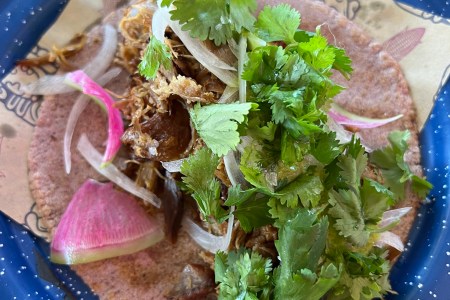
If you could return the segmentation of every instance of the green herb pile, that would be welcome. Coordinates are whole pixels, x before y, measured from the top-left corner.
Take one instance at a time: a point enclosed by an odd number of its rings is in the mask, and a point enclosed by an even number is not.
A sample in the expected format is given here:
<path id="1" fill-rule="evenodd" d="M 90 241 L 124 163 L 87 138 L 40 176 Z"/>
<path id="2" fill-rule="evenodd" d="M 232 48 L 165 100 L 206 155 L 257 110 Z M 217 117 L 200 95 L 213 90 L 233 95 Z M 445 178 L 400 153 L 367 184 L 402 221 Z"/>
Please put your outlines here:
<path id="1" fill-rule="evenodd" d="M 403 159 L 407 146 L 409 132 L 392 132 L 389 136 L 390 146 L 368 154 L 356 136 L 347 144 L 341 144 L 327 125 L 327 112 L 332 100 L 343 88 L 329 79 L 334 69 L 348 79 L 352 72 L 351 62 L 344 50 L 328 44 L 319 27 L 313 32 L 300 30 L 301 15 L 289 6 L 283 4 L 273 7 L 265 7 L 255 19 L 256 1 L 252 0 L 162 0 L 162 6 L 171 6 L 171 18 L 178 21 L 192 36 L 201 40 L 211 40 L 217 45 L 233 42 L 247 47 L 238 78 L 246 89 L 240 90 L 241 102 L 226 104 L 195 105 L 190 111 L 191 120 L 206 146 L 190 156 L 182 165 L 183 184 L 198 204 L 199 210 L 205 219 L 223 222 L 228 218 L 231 206 L 235 206 L 234 214 L 245 233 L 269 223 L 278 229 L 278 239 L 275 243 L 279 261 L 273 261 L 247 249 L 215 254 L 215 276 L 221 299 L 370 299 L 384 296 L 391 288 L 387 278 L 390 266 L 386 250 L 372 246 L 380 233 L 390 229 L 379 226 L 383 213 L 404 198 L 405 184 L 411 184 L 414 191 L 423 197 L 430 188 L 429 183 L 413 174 Z M 240 154 L 240 169 L 247 183 L 228 188 L 228 199 L 221 199 L 221 185 L 214 174 L 222 156 L 237 149 L 244 135 L 246 142 Z M 139 67 L 142 75 L 152 79 L 161 65 L 169 69 L 171 57 L 169 47 L 152 37 Z M 363 175 L 369 163 L 384 176 L 384 185 Z"/>

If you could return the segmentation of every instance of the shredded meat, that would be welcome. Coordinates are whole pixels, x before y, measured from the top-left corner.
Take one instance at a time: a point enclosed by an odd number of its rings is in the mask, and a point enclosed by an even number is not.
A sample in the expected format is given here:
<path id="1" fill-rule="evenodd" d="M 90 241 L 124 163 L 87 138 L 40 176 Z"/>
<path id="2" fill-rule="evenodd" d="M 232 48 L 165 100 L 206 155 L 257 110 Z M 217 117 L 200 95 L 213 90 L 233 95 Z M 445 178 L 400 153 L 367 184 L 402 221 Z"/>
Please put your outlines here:
<path id="1" fill-rule="evenodd" d="M 232 235 L 232 241 L 230 244 L 230 250 L 245 247 L 257 252 L 263 256 L 268 257 L 272 259 L 272 261 L 276 261 L 277 253 L 274 242 L 278 237 L 278 232 L 276 228 L 271 225 L 267 225 L 256 229 L 249 233 L 245 233 L 241 227 L 238 220 L 234 225 Z"/>
<path id="2" fill-rule="evenodd" d="M 209 300 L 218 299 L 215 291 L 214 272 L 208 267 L 196 264 L 189 264 L 185 266 L 185 267 L 179 277 L 179 281 L 177 285 L 168 293 L 167 298 L 169 299 L 186 300 L 205 299 Z"/>
<path id="3" fill-rule="evenodd" d="M 24 66 L 31 67 L 39 66 L 47 64 L 55 63 L 59 64 L 61 68 L 66 70 L 70 70 L 77 69 L 67 59 L 73 56 L 79 52 L 85 45 L 88 37 L 84 34 L 78 34 L 69 42 L 67 46 L 60 48 L 53 46 L 51 50 L 45 55 L 33 58 L 25 59 L 18 62 L 18 65 Z"/>
<path id="4" fill-rule="evenodd" d="M 161 161 L 167 161 L 174 160 L 186 155 L 191 139 L 191 130 L 188 112 L 179 101 L 172 101 L 169 113 L 155 113 L 149 116 L 136 126 L 132 126 L 127 129 L 122 137 L 122 143 L 130 146 L 138 157 L 151 159 Z"/>

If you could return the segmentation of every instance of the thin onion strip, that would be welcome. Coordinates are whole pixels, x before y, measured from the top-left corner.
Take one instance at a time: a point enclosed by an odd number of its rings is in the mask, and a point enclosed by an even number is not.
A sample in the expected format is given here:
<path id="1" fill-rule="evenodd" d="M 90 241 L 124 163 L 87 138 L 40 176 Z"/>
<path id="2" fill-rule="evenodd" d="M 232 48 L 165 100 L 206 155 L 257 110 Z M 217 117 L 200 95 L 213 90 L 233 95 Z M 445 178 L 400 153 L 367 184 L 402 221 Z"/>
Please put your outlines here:
<path id="1" fill-rule="evenodd" d="M 230 86 L 237 87 L 238 85 L 238 79 L 235 73 L 236 69 L 223 61 L 209 50 L 202 42 L 191 37 L 188 32 L 182 30 L 179 22 L 170 20 L 169 10 L 166 7 L 158 9 L 161 11 L 161 17 L 165 18 L 170 27 L 197 61 L 201 64 L 218 78 L 226 84 Z"/>
<path id="2" fill-rule="evenodd" d="M 181 159 L 172 161 L 165 162 L 161 162 L 161 165 L 169 172 L 173 173 L 177 172 L 181 172 L 181 166 L 186 159 L 187 158 L 185 158 Z"/>
<path id="3" fill-rule="evenodd" d="M 217 236 L 210 233 L 205 230 L 200 226 L 195 223 L 192 219 L 188 217 L 184 217 L 182 221 L 183 227 L 189 235 L 199 246 L 208 251 L 212 253 L 216 253 L 218 251 L 226 251 L 229 247 L 231 240 L 232 233 L 234 222 L 234 215 L 233 213 L 235 208 L 233 205 L 230 210 L 230 215 L 228 221 L 227 229 L 227 233 L 223 236 Z"/>
<path id="4" fill-rule="evenodd" d="M 244 66 L 247 60 L 247 39 L 246 37 L 242 35 L 239 41 L 238 63 L 239 85 L 239 99 L 240 103 L 245 103 L 247 99 L 247 93 L 246 88 L 247 90 L 247 84 L 246 80 L 242 79 L 242 74 L 244 70 Z"/>
<path id="5" fill-rule="evenodd" d="M 225 169 L 226 172 L 229 179 L 233 186 L 235 186 L 239 184 L 242 186 L 246 186 L 246 181 L 244 177 L 244 176 L 240 170 L 239 165 L 236 160 L 235 154 L 233 151 L 229 151 L 223 158 Z"/>
<path id="6" fill-rule="evenodd" d="M 330 110 L 329 109 L 328 115 L 335 120 L 338 124 L 345 125 L 354 126 L 358 128 L 365 129 L 374 128 L 382 126 L 395 121 L 403 117 L 402 113 L 390 118 L 381 119 L 375 118 L 370 118 L 358 115 L 350 112 L 345 109 L 341 106 L 335 103 L 333 103 Z"/>
<path id="7" fill-rule="evenodd" d="M 144 188 L 138 186 L 130 179 L 124 174 L 117 169 L 113 164 L 109 164 L 102 168 L 100 166 L 102 163 L 102 156 L 95 148 L 90 142 L 86 135 L 84 133 L 80 138 L 80 139 L 77 145 L 77 149 L 91 166 L 99 173 L 118 185 L 119 186 L 130 193 L 151 204 L 160 209 L 161 204 L 161 200 L 154 194 L 150 191 Z"/>
<path id="8" fill-rule="evenodd" d="M 384 232 L 380 233 L 378 240 L 375 242 L 375 246 L 379 247 L 380 248 L 387 246 L 393 247 L 394 248 L 401 252 L 405 251 L 404 250 L 404 246 L 403 243 L 398 235 L 394 234 L 393 232 L 387 231 L 388 232 Z"/>
<path id="9" fill-rule="evenodd" d="M 234 87 L 226 86 L 226 87 L 220 98 L 218 99 L 217 103 L 231 103 L 237 100 L 238 98 L 238 88 Z"/>
<path id="10" fill-rule="evenodd" d="M 396 225 L 400 220 L 403 216 L 404 216 L 410 211 L 411 211 L 412 207 L 405 207 L 401 208 L 385 211 L 382 216 L 382 218 L 379 224 L 378 223 L 378 227 L 382 229 L 385 228 L 389 228 Z"/>

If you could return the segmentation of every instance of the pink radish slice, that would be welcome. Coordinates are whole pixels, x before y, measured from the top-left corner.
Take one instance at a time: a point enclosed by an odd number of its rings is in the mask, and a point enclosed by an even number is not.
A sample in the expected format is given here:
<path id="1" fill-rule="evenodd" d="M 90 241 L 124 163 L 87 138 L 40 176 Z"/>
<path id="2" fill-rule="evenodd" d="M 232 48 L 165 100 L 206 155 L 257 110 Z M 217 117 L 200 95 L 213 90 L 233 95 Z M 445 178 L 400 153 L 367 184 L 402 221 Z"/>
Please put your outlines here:
<path id="1" fill-rule="evenodd" d="M 118 109 L 114 107 L 114 101 L 110 95 L 104 89 L 81 70 L 79 70 L 66 74 L 66 83 L 80 90 L 84 94 L 90 96 L 104 107 L 108 113 L 108 139 L 106 148 L 102 162 L 102 166 L 109 164 L 114 158 L 121 146 L 121 142 L 120 139 L 124 131 L 124 125 L 122 119 L 121 113 Z"/>
<path id="2" fill-rule="evenodd" d="M 129 194 L 115 190 L 112 183 L 100 183 L 89 178 L 76 192 L 63 215 L 54 235 L 51 245 L 51 261 L 63 264 L 80 264 L 137 252 L 156 244 L 164 238 L 164 233 L 159 224 L 154 219 L 150 218 L 144 210 Z"/>

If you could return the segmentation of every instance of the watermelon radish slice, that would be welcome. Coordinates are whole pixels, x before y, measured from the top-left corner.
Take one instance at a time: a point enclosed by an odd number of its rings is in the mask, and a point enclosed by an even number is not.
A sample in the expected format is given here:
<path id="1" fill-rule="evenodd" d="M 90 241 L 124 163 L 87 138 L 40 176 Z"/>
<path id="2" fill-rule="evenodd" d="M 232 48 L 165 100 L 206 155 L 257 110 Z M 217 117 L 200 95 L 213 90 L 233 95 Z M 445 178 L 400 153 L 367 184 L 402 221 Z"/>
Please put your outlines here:
<path id="1" fill-rule="evenodd" d="M 89 178 L 75 194 L 62 217 L 54 235 L 51 245 L 51 261 L 62 264 L 80 264 L 132 253 L 142 250 L 159 242 L 164 238 L 164 233 L 159 224 L 154 219 L 150 218 L 143 208 L 128 194 L 115 190 L 112 183 L 100 183 Z"/>

